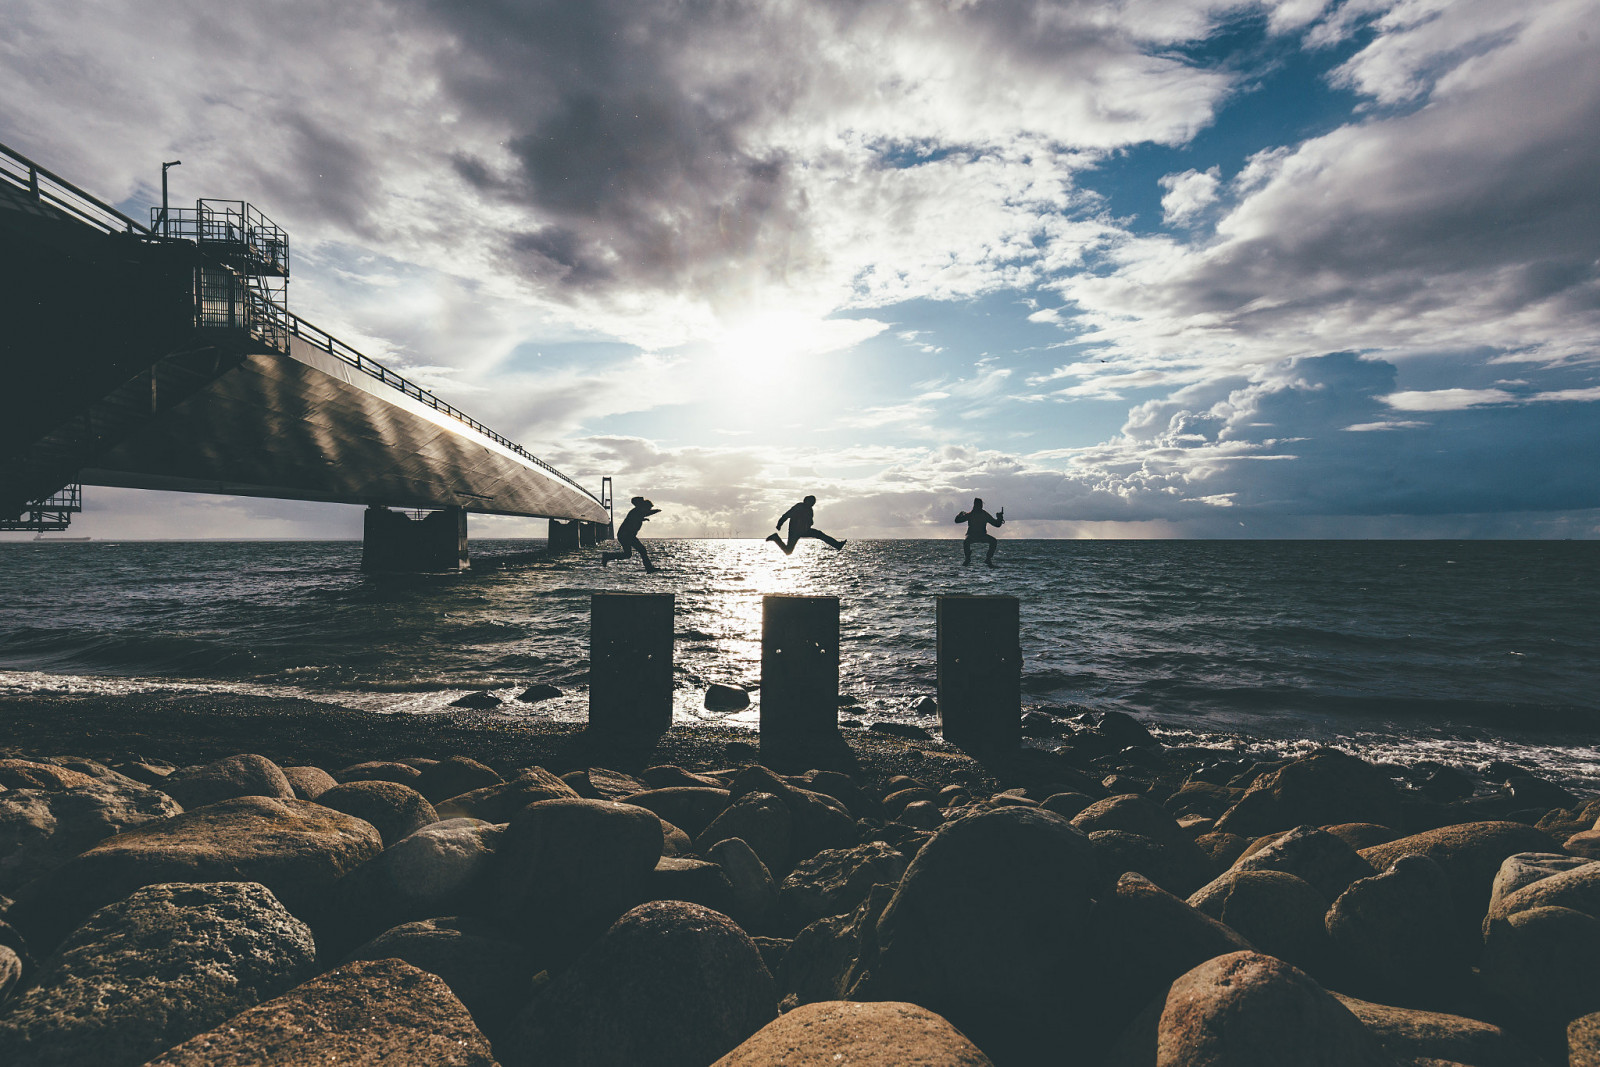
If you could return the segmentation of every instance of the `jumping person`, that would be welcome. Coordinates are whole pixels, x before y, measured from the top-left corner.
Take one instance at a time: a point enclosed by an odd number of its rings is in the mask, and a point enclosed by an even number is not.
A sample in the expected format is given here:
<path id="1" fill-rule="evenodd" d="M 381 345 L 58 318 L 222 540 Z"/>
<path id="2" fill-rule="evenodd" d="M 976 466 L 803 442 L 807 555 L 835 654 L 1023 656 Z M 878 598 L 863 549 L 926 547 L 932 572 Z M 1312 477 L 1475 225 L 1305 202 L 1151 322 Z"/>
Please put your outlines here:
<path id="1" fill-rule="evenodd" d="M 777 532 L 769 535 L 766 540 L 777 544 L 785 555 L 791 555 L 800 539 L 809 537 L 823 541 L 839 551 L 846 545 L 847 540 L 837 540 L 812 526 L 816 497 L 808 494 L 803 501 L 795 504 L 777 520 L 776 528 L 781 530 L 786 520 L 789 524 L 788 541 L 784 541 Z"/>
<path id="2" fill-rule="evenodd" d="M 1004 509 L 1001 508 L 996 516 L 989 515 L 983 508 L 982 498 L 975 498 L 971 510 L 958 513 L 954 520 L 957 523 L 967 522 L 968 530 L 963 541 L 964 555 L 964 565 L 970 565 L 973 544 L 979 542 L 987 542 L 988 548 L 985 561 L 990 567 L 994 566 L 993 559 L 998 543 L 997 539 L 986 531 L 986 526 L 991 525 L 998 527 L 1004 525 Z"/>
<path id="3" fill-rule="evenodd" d="M 631 498 L 632 507 L 625 517 L 617 531 L 617 539 L 622 548 L 621 552 L 602 552 L 601 557 L 602 566 L 612 561 L 630 558 L 636 549 L 642 560 L 645 572 L 653 572 L 657 569 L 652 563 L 644 546 L 638 537 L 642 524 L 659 511 L 650 500 L 640 496 Z"/>

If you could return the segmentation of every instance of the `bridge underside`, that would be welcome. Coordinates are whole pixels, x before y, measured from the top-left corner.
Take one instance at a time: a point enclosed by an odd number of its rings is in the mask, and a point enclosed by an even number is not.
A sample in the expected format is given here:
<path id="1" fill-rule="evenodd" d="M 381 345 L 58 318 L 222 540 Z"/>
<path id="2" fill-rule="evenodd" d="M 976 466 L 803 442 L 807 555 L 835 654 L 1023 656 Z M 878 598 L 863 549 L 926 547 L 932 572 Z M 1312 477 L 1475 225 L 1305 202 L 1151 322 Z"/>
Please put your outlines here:
<path id="1" fill-rule="evenodd" d="M 455 419 L 368 376 L 295 336 L 288 355 L 263 351 L 246 355 L 240 364 L 104 454 L 80 474 L 86 484 L 416 508 L 460 507 L 472 512 L 609 522 L 606 510 L 585 493 Z"/>

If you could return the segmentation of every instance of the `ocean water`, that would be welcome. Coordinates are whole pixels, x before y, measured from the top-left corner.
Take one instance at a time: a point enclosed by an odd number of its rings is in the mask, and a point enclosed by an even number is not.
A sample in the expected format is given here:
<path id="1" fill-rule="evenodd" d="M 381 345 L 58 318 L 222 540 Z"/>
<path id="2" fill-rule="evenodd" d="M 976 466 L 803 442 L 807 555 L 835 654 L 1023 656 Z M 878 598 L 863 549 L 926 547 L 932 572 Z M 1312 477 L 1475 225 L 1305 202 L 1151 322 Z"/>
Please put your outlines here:
<path id="1" fill-rule="evenodd" d="M 541 542 L 476 541 L 473 572 L 443 576 L 370 576 L 359 573 L 360 545 L 346 542 L 0 542 L 0 693 L 205 688 L 310 698 L 392 714 L 436 713 L 467 690 L 490 689 L 507 698 L 532 682 L 551 682 L 566 692 L 555 700 L 505 708 L 510 717 L 581 720 L 584 715 L 589 595 L 604 589 L 676 593 L 676 716 L 755 725 L 757 711 L 715 716 L 700 706 L 708 682 L 759 683 L 761 596 L 774 592 L 840 596 L 843 717 L 915 721 L 910 702 L 935 690 L 935 596 L 948 593 L 1005 593 L 1021 598 L 1024 706 L 1129 711 L 1177 740 L 1239 747 L 1251 738 L 1278 744 L 1337 743 L 1377 758 L 1473 761 L 1502 756 L 1536 759 L 1569 779 L 1600 778 L 1600 608 L 1600 542 L 1003 541 L 995 568 L 962 565 L 958 541 L 853 541 L 842 554 L 810 542 L 788 558 L 757 540 L 665 540 L 651 543 L 663 570 L 646 576 L 634 560 L 602 568 L 593 551 L 545 559 Z"/>

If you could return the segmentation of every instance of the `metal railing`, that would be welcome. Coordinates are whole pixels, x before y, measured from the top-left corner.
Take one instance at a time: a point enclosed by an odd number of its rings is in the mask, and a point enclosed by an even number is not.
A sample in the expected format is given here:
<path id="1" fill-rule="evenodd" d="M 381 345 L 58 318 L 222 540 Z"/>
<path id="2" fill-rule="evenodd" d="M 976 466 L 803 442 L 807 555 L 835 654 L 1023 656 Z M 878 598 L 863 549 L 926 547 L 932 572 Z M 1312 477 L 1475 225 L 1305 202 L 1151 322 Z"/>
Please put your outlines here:
<path id="1" fill-rule="evenodd" d="M 73 482 L 48 497 L 23 504 L 15 516 L 0 519 L 0 531 L 15 532 L 19 531 L 54 532 L 68 529 L 72 515 L 82 511 L 81 485 Z"/>
<path id="2" fill-rule="evenodd" d="M 26 191 L 33 197 L 102 232 L 148 234 L 147 228 L 119 211 L 4 145 L 0 143 L 0 181 Z"/>
<path id="3" fill-rule="evenodd" d="M 287 232 L 246 201 L 200 199 L 195 208 L 151 209 L 151 228 L 159 237 L 188 239 L 225 258 L 242 257 L 245 269 L 251 273 L 265 272 L 287 277 L 289 273 L 289 244 Z"/>

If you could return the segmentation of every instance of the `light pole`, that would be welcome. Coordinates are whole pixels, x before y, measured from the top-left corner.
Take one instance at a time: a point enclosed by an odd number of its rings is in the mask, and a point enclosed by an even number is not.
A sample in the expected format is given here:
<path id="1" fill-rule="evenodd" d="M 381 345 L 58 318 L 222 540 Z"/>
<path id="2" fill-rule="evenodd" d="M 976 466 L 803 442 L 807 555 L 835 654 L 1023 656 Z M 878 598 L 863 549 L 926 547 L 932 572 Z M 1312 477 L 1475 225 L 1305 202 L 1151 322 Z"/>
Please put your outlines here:
<path id="1" fill-rule="evenodd" d="M 168 170 L 174 166 L 181 165 L 181 159 L 162 163 L 162 207 L 160 216 L 161 224 L 161 232 L 163 236 L 167 235 L 168 229 L 167 221 L 168 211 Z"/>

